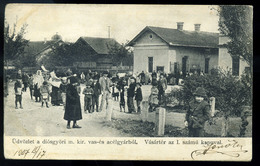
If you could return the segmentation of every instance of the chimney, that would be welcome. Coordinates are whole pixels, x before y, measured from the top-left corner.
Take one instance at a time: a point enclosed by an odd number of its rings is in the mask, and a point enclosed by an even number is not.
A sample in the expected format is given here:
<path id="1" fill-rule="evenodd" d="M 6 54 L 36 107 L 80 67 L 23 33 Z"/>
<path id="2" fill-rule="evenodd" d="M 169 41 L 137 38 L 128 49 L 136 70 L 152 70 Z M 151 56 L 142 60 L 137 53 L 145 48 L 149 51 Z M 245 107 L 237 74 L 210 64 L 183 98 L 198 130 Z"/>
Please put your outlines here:
<path id="1" fill-rule="evenodd" d="M 44 45 L 47 41 L 47 38 L 44 38 Z"/>
<path id="2" fill-rule="evenodd" d="M 202 24 L 194 24 L 194 28 L 196 32 L 199 32 L 200 30 L 200 25 Z"/>
<path id="3" fill-rule="evenodd" d="M 184 22 L 177 22 L 177 29 L 182 31 L 183 30 L 183 26 Z"/>

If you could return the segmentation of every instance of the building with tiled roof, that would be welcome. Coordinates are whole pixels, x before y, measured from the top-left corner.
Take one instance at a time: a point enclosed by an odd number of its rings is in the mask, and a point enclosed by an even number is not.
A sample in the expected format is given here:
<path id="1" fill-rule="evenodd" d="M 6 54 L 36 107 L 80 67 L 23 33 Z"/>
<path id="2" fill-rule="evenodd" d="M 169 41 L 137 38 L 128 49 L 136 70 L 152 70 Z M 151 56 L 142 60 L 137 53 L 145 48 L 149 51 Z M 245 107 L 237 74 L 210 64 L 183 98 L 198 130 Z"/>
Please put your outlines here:
<path id="1" fill-rule="evenodd" d="M 211 69 L 218 66 L 218 54 L 219 34 L 217 33 L 206 32 L 200 31 L 200 24 L 195 24 L 195 30 L 191 31 L 183 30 L 183 22 L 177 22 L 177 29 L 147 26 L 127 44 L 134 48 L 134 67 L 133 65 L 134 72 L 140 72 L 144 71 L 151 72 L 160 70 L 167 73 L 171 73 L 179 70 L 184 74 L 195 71 L 200 72 L 209 73 Z"/>
<path id="2" fill-rule="evenodd" d="M 80 56 L 91 57 L 88 61 L 82 62 L 84 61 L 75 62 L 74 65 L 75 66 L 83 68 L 90 68 L 97 69 L 101 70 L 110 69 L 113 65 L 111 57 L 109 53 L 109 46 L 112 45 L 120 45 L 115 39 L 109 38 L 88 37 L 80 37 L 74 44 L 74 48 L 78 50 L 76 54 L 81 54 L 79 55 L 74 55 L 80 57 Z"/>

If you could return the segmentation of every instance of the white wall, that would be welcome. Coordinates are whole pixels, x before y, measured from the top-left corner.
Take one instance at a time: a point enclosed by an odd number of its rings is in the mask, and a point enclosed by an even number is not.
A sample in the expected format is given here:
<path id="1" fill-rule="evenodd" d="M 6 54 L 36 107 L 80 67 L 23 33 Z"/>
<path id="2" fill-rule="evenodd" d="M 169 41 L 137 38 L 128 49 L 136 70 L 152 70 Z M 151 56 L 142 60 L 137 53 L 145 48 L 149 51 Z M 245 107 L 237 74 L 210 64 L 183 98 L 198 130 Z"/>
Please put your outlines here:
<path id="1" fill-rule="evenodd" d="M 203 48 L 197 48 L 179 47 L 174 47 L 174 48 L 176 51 L 177 56 L 176 57 L 177 62 L 179 62 L 180 66 L 180 70 L 182 70 L 182 59 L 185 55 L 186 56 L 188 57 L 187 68 L 188 72 L 191 69 L 192 65 L 199 65 L 202 71 L 203 70 L 205 73 L 205 57 L 209 57 L 210 58 L 209 65 L 209 73 L 211 69 L 218 66 L 218 53 L 216 49 L 213 52 L 211 51 L 207 53 L 206 54 Z"/>
<path id="2" fill-rule="evenodd" d="M 133 71 L 134 73 L 138 72 L 147 71 L 148 73 L 148 57 L 153 57 L 153 70 L 156 70 L 157 65 L 158 66 L 164 66 L 164 71 L 168 73 L 170 68 L 169 61 L 169 47 L 167 43 L 166 43 L 160 38 L 152 32 L 146 32 L 141 36 L 140 36 L 138 40 L 135 42 L 134 47 L 134 58 Z M 174 57 L 174 52 L 171 52 L 172 56 L 170 57 Z M 150 37 L 152 34 L 152 38 Z"/>
<path id="3" fill-rule="evenodd" d="M 219 50 L 219 67 L 225 70 L 230 69 L 232 69 L 232 58 L 228 52 L 228 50 L 226 48 L 222 47 Z M 245 69 L 245 67 L 249 67 L 249 65 L 244 61 L 240 59 L 239 70 L 239 75 L 243 74 L 243 73 Z"/>
<path id="4" fill-rule="evenodd" d="M 156 67 L 159 66 L 164 66 L 164 71 L 168 73 L 169 71 L 169 64 L 168 47 L 166 46 L 156 46 L 158 47 L 152 46 L 154 47 L 135 47 L 134 52 L 134 69 L 133 67 L 134 73 L 138 72 L 147 71 L 148 73 L 148 57 L 153 57 L 153 70 L 156 70 Z"/>
<path id="5" fill-rule="evenodd" d="M 232 58 L 230 54 L 228 52 L 227 48 L 223 47 L 223 44 L 227 43 L 229 40 L 229 38 L 224 36 L 220 36 L 219 39 L 220 48 L 219 49 L 219 62 L 218 60 L 219 67 L 225 70 L 228 69 L 232 69 Z M 249 65 L 244 61 L 240 59 L 239 70 L 239 75 L 243 74 L 243 73 L 245 69 L 245 67 L 249 67 Z"/>

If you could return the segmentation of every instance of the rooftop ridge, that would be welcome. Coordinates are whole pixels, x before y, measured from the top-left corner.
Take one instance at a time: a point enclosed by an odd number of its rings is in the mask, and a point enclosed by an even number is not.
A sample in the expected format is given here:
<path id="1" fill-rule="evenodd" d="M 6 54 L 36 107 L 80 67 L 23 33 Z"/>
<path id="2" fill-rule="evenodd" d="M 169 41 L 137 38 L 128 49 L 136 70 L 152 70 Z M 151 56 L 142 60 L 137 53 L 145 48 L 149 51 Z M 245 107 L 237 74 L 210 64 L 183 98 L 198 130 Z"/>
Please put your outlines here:
<path id="1" fill-rule="evenodd" d="M 200 31 L 198 32 L 194 30 L 195 31 L 189 30 L 182 30 L 181 31 L 186 32 L 200 33 L 211 34 L 221 34 L 217 32 Z M 154 26 L 146 26 L 149 28 L 158 28 L 163 29 L 174 30 L 179 31 L 181 30 L 175 29 L 177 28 L 169 28 Z"/>
<path id="2" fill-rule="evenodd" d="M 84 36 L 80 36 L 83 38 L 87 38 L 100 39 L 107 39 L 116 40 L 114 38 L 110 38 L 98 37 L 92 37 Z"/>

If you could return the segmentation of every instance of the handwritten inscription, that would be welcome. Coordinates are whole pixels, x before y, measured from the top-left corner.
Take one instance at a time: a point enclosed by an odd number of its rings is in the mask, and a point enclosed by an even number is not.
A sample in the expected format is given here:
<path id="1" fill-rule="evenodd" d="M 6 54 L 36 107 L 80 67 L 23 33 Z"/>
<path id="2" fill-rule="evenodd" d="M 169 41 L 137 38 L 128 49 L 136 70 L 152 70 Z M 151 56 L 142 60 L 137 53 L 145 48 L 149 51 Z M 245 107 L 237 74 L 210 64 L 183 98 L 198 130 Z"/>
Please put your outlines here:
<path id="1" fill-rule="evenodd" d="M 14 156 L 17 156 L 25 158 L 28 157 L 26 158 L 37 159 L 41 159 L 42 157 L 46 155 L 46 151 L 45 150 L 40 147 L 42 146 L 36 146 L 32 149 L 21 149 L 17 150 L 14 154 Z"/>
<path id="2" fill-rule="evenodd" d="M 208 144 L 204 146 L 205 148 L 193 151 L 191 154 L 191 158 L 194 159 L 196 159 L 201 156 L 204 155 L 204 156 L 210 154 L 219 154 L 228 156 L 237 158 L 240 157 L 241 153 L 247 153 L 248 151 L 243 149 L 243 145 L 239 144 L 238 141 L 234 140 L 228 140 L 228 143 L 220 145 L 214 144 L 215 143 Z"/>

